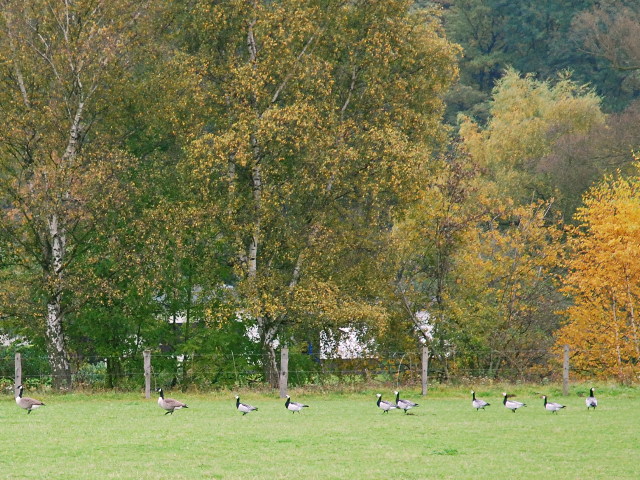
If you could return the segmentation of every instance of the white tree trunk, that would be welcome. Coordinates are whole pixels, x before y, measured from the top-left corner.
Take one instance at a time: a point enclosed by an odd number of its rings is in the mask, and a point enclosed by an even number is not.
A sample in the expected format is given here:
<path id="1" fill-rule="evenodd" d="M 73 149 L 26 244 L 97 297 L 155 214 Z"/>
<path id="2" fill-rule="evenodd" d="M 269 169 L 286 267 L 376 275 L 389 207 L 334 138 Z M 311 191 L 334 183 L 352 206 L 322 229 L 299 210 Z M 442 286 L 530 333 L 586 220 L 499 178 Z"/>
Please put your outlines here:
<path id="1" fill-rule="evenodd" d="M 47 305 L 46 333 L 48 354 L 52 372 L 54 389 L 66 389 L 71 387 L 71 374 L 70 367 L 63 330 L 63 313 L 61 303 L 61 296 L 60 288 L 62 283 L 64 259 L 66 244 L 66 235 L 60 225 L 58 214 L 52 214 L 48 221 L 51 250 L 51 275 L 52 291 L 48 300 Z"/>
<path id="2" fill-rule="evenodd" d="M 63 328 L 64 320 L 64 314 L 62 306 L 62 291 L 67 242 L 65 224 L 64 203 L 68 200 L 69 192 L 62 192 L 61 205 L 54 205 L 55 212 L 49 215 L 48 221 L 50 250 L 49 255 L 50 265 L 49 280 L 50 290 L 47 305 L 47 322 L 46 329 L 47 347 L 53 378 L 53 386 L 57 389 L 71 389 L 71 371 Z M 84 102 L 80 100 L 77 105 L 76 111 L 70 128 L 68 142 L 62 157 L 61 168 L 68 167 L 75 159 L 78 153 L 81 134 L 81 121 L 84 109 Z"/>
<path id="3" fill-rule="evenodd" d="M 50 365 L 52 372 L 52 383 L 54 388 L 59 389 L 67 389 L 71 387 L 71 374 L 70 365 L 66 349 L 66 344 L 62 328 L 62 315 L 60 299 L 60 295 L 56 295 L 55 297 L 50 299 L 47 306 L 47 318 L 46 327 L 47 347 Z"/>

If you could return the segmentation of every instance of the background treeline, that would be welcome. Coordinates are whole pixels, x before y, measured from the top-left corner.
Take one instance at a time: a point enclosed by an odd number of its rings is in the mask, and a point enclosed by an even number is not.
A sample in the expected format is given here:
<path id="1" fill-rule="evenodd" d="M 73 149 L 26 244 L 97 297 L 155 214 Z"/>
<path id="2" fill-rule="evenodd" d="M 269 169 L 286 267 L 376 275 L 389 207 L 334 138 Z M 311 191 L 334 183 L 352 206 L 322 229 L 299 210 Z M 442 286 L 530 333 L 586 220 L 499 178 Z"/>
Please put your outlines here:
<path id="1" fill-rule="evenodd" d="M 635 2 L 486 1 L 260 0 L 77 0 L 66 2 L 33 1 L 0 3 L 0 308 L 4 363 L 18 348 L 56 388 L 67 388 L 96 371 L 107 387 L 122 386 L 148 348 L 166 363 L 166 382 L 212 386 L 235 384 L 238 370 L 256 372 L 254 381 L 277 384 L 279 345 L 289 345 L 294 369 L 311 373 L 331 364 L 341 335 L 368 349 L 367 358 L 430 347 L 432 365 L 443 380 L 465 374 L 492 377 L 543 378 L 553 374 L 560 345 L 570 344 L 577 373 L 635 381 L 640 348 L 635 306 L 640 297 L 638 176 L 634 156 L 639 143 L 640 6 Z"/>

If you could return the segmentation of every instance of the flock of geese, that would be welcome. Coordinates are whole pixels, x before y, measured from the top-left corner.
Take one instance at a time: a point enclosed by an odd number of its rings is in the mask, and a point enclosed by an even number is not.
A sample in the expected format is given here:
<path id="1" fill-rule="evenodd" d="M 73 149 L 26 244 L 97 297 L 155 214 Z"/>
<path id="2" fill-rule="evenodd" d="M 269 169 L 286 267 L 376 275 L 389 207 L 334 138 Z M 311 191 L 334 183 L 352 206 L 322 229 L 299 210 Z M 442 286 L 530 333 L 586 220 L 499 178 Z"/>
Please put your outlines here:
<path id="1" fill-rule="evenodd" d="M 391 410 L 398 409 L 404 410 L 405 414 L 411 409 L 420 405 L 407 399 L 401 399 L 399 391 L 394 391 L 395 397 L 395 402 L 382 400 L 382 395 L 378 392 L 376 404 L 385 414 Z M 158 406 L 166 411 L 165 415 L 172 414 L 176 410 L 188 408 L 188 405 L 172 398 L 165 398 L 162 388 L 158 388 Z M 23 396 L 23 385 L 18 385 L 18 394 L 15 399 L 17 405 L 26 410 L 28 415 L 34 409 L 44 406 L 44 403 L 33 398 Z M 507 393 L 503 391 L 503 406 L 515 413 L 520 407 L 527 407 L 525 403 L 511 399 Z M 310 405 L 291 401 L 290 396 L 286 394 L 285 408 L 293 413 L 300 412 Z M 556 414 L 559 410 L 566 408 L 566 406 L 558 403 L 548 401 L 546 395 L 542 395 L 544 409 Z M 236 409 L 244 415 L 258 410 L 258 408 L 240 401 L 240 397 L 236 394 Z M 491 405 L 484 400 L 476 398 L 475 391 L 471 390 L 472 405 L 477 411 Z M 597 407 L 598 403 L 592 386 L 589 395 L 585 400 L 587 410 Z"/>
<path id="2" fill-rule="evenodd" d="M 165 398 L 162 389 L 160 388 L 156 390 L 159 393 L 158 404 L 162 409 L 166 410 L 165 415 L 172 414 L 175 410 L 179 410 L 183 408 L 189 408 L 186 404 L 172 398 Z M 291 401 L 290 396 L 286 394 L 285 408 L 295 413 L 309 407 L 309 405 Z M 236 409 L 241 412 L 243 416 L 253 411 L 257 411 L 258 408 L 245 403 L 240 402 L 240 398 L 236 395 Z"/>
<path id="3" fill-rule="evenodd" d="M 398 409 L 404 410 L 406 415 L 408 410 L 419 405 L 409 400 L 399 398 L 399 392 L 393 391 L 396 396 L 395 403 L 388 401 L 384 401 L 381 394 L 377 394 L 377 406 L 387 414 L 389 410 Z M 503 402 L 504 407 L 510 410 L 514 413 L 517 409 L 528 406 L 526 404 L 509 398 L 511 396 L 503 391 Z M 544 408 L 552 413 L 556 413 L 560 410 L 566 408 L 566 406 L 555 402 L 549 402 L 546 395 L 542 395 Z M 471 391 L 472 399 L 472 407 L 478 411 L 490 405 L 487 401 L 477 398 L 474 390 Z M 589 395 L 585 400 L 588 411 L 591 408 L 596 409 L 598 403 L 594 393 L 595 388 L 591 387 Z"/>
<path id="4" fill-rule="evenodd" d="M 510 409 L 514 414 L 517 409 L 528 406 L 524 403 L 510 399 L 507 393 L 503 391 L 503 404 L 505 408 Z M 556 413 L 560 410 L 566 408 L 566 406 L 555 402 L 549 402 L 546 395 L 542 395 L 543 403 L 545 409 L 553 413 Z M 594 393 L 595 389 L 591 386 L 589 396 L 584 400 L 588 410 L 591 408 L 595 409 L 597 407 L 598 403 Z M 481 399 L 477 399 L 473 390 L 471 391 L 472 397 L 472 405 L 476 410 L 483 409 L 490 404 Z"/>

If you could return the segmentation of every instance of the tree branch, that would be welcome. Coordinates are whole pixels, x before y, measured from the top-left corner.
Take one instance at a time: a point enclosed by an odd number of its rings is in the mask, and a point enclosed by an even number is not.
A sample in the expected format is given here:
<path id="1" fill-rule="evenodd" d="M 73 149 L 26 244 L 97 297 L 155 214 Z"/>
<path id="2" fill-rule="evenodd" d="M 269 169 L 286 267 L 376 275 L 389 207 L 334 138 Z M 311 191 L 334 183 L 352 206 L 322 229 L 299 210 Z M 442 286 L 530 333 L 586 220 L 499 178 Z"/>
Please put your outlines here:
<path id="1" fill-rule="evenodd" d="M 280 94 L 287 84 L 289 80 L 293 77 L 294 69 L 292 68 L 278 87 L 273 95 L 271 100 L 271 104 L 276 103 Z M 300 53 L 298 54 L 294 63 L 294 66 L 299 63 L 301 59 L 305 54 L 308 48 L 317 36 L 314 33 L 308 40 L 305 44 Z M 323 32 L 321 31 L 319 35 Z"/>

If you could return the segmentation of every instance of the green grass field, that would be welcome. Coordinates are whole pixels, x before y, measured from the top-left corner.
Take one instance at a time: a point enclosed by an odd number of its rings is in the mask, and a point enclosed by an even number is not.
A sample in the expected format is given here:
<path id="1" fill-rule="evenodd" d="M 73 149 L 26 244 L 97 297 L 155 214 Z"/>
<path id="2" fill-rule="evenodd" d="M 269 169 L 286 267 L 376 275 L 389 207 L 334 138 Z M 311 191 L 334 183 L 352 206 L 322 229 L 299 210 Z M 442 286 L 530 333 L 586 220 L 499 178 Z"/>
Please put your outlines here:
<path id="1" fill-rule="evenodd" d="M 562 398 L 555 387 L 518 387 L 516 398 L 529 404 L 513 414 L 501 405 L 500 387 L 476 388 L 479 397 L 492 403 L 484 412 L 471 409 L 469 389 L 433 389 L 426 398 L 419 397 L 416 391 L 404 391 L 402 396 L 421 403 L 412 416 L 396 410 L 385 414 L 375 406 L 375 391 L 355 394 L 304 394 L 292 390 L 293 399 L 311 404 L 301 415 L 288 412 L 277 395 L 242 392 L 241 400 L 259 407 L 259 411 L 243 416 L 235 410 L 233 392 L 206 395 L 164 391 L 166 395 L 185 401 L 190 408 L 165 416 L 154 398 L 147 400 L 137 394 L 52 395 L 24 392 L 48 404 L 28 415 L 7 394 L 0 405 L 0 478 L 5 479 L 351 479 L 635 479 L 640 478 L 640 391 L 621 387 L 604 387 L 596 391 L 600 405 L 596 411 L 587 411 L 582 396 L 589 389 L 574 387 L 570 396 Z M 550 400 L 566 404 L 567 408 L 556 415 L 544 410 L 539 394 L 548 393 Z M 393 400 L 390 388 L 379 389 L 386 399 Z"/>

